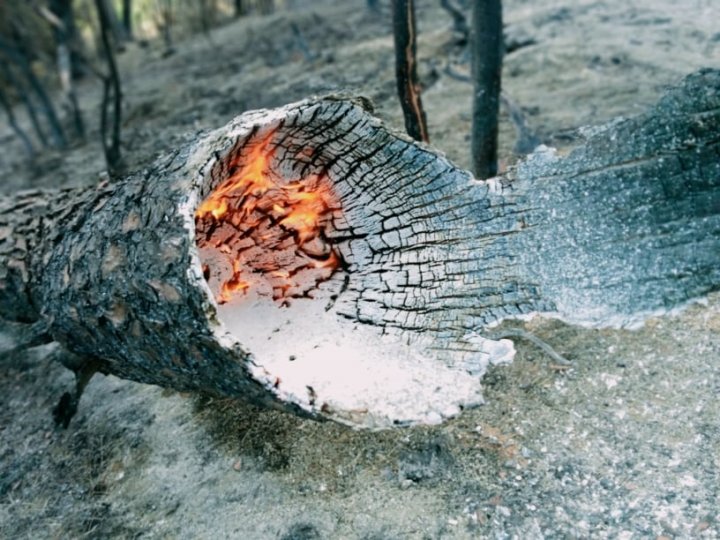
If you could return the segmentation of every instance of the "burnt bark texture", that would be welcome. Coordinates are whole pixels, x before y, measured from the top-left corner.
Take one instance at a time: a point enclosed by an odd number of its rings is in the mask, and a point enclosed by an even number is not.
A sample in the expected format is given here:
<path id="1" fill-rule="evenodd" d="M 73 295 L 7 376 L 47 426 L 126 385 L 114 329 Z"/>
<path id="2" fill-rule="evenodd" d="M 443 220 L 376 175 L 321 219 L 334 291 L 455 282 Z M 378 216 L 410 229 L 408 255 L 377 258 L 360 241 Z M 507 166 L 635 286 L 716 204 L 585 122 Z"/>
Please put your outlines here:
<path id="1" fill-rule="evenodd" d="M 393 0 L 392 4 L 395 54 L 396 58 L 396 78 L 398 93 L 404 116 L 407 133 L 416 140 L 427 142 L 429 141 L 426 118 L 421 99 L 421 90 L 417 73 L 416 34 L 417 29 L 415 11 L 414 0 Z"/>
<path id="2" fill-rule="evenodd" d="M 40 326 L 37 334 L 56 341 L 103 372 L 142 382 L 277 405 L 274 391 L 249 376 L 249 367 L 262 360 L 262 350 L 252 351 L 218 331 L 217 307 L 204 280 L 196 246 L 193 215 L 199 203 L 227 177 L 234 161 L 249 144 L 271 140 L 276 150 L 274 167 L 292 171 L 324 172 L 330 179 L 342 203 L 345 225 L 335 229 L 330 240 L 344 260 L 345 284 L 329 309 L 336 317 L 401 337 L 408 346 L 430 351 L 438 361 L 471 370 L 480 350 L 476 337 L 499 321 L 538 312 L 589 326 L 633 326 L 648 316 L 677 308 L 720 287 L 720 71 L 706 70 L 689 76 L 643 115 L 592 129 L 585 142 L 564 158 L 542 148 L 506 175 L 485 182 L 458 168 L 431 149 L 387 128 L 367 111 L 367 102 L 330 97 L 308 100 L 271 111 L 249 111 L 219 130 L 199 135 L 193 144 L 172 150 L 147 171 L 92 188 L 16 193 L 0 199 L 0 310 L 6 319 Z M 323 418 L 325 410 L 310 407 L 304 411 Z M 299 406 L 285 402 L 285 407 L 300 413 Z"/>
<path id="3" fill-rule="evenodd" d="M 497 175 L 497 145 L 503 51 L 502 0 L 477 0 L 473 3 L 472 16 L 471 53 L 471 66 L 473 85 L 471 148 L 473 171 L 478 178 L 489 178 Z"/>

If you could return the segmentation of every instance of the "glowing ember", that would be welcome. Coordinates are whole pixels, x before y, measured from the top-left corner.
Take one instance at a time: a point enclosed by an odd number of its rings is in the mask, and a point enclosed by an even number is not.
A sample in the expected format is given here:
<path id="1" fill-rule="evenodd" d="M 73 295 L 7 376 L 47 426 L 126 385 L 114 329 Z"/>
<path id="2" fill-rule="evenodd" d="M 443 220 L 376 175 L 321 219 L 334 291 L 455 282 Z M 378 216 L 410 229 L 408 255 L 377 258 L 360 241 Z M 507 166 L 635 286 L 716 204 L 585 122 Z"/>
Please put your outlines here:
<path id="1" fill-rule="evenodd" d="M 229 177 L 206 198 L 196 211 L 196 233 L 205 275 L 210 282 L 217 281 L 216 297 L 219 304 L 227 302 L 235 296 L 252 290 L 261 296 L 271 296 L 275 300 L 286 304 L 290 298 L 307 296 L 321 282 L 327 280 L 340 265 L 341 259 L 328 239 L 333 217 L 339 214 L 340 204 L 330 188 L 328 179 L 322 175 L 310 174 L 304 178 L 288 180 L 277 176 L 270 167 L 275 150 L 270 145 L 272 134 L 231 164 Z"/>

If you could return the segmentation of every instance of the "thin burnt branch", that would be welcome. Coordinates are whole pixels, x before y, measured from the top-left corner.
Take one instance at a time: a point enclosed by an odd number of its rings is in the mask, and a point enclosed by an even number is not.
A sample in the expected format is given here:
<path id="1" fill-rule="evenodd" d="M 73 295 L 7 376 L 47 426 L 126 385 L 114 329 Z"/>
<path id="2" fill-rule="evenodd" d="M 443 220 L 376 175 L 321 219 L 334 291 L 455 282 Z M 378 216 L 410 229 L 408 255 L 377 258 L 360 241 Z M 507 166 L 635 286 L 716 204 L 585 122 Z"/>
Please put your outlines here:
<path id="1" fill-rule="evenodd" d="M 392 0 L 395 53 L 396 59 L 396 77 L 398 93 L 404 116 L 406 129 L 409 135 L 417 140 L 428 142 L 429 138 L 425 113 L 422 106 L 420 86 L 417 73 L 416 36 L 416 22 L 414 0 Z"/>
<path id="2" fill-rule="evenodd" d="M 35 153 L 34 147 L 30 139 L 23 129 L 18 124 L 13 111 L 13 108 L 1 85 L 0 86 L 0 105 L 5 110 L 10 126 L 21 141 L 28 155 L 32 157 Z"/>
<path id="3" fill-rule="evenodd" d="M 453 20 L 453 30 L 457 35 L 457 46 L 463 46 L 467 44 L 469 39 L 470 31 L 465 14 L 452 0 L 440 0 L 441 6 L 449 13 Z"/>
<path id="4" fill-rule="evenodd" d="M 19 70 L 22 74 L 40 103 L 47 122 L 54 145 L 59 148 L 63 148 L 67 146 L 67 142 L 59 119 L 54 106 L 47 93 L 43 85 L 35 74 L 31 67 L 29 58 L 19 30 L 14 27 L 13 32 L 15 43 L 10 43 L 0 36 L 0 49 L 5 57 L 9 59 Z"/>

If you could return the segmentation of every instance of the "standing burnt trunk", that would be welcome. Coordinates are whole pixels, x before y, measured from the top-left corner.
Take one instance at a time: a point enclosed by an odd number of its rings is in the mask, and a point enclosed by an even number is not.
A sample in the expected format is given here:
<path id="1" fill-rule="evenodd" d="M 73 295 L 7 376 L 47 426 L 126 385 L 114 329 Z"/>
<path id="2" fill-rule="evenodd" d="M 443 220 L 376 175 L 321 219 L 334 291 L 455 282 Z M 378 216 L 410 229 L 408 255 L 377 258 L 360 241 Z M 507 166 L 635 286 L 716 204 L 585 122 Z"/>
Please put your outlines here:
<path id="1" fill-rule="evenodd" d="M 503 50 L 503 42 L 502 5 L 501 0 L 477 0 L 473 3 L 471 44 L 473 91 L 471 148 L 473 171 L 478 178 L 486 179 L 497 175 L 497 146 Z"/>
<path id="2" fill-rule="evenodd" d="M 372 427 L 438 422 L 482 401 L 480 377 L 489 363 L 512 359 L 512 343 L 488 339 L 484 333 L 500 320 L 539 313 L 590 326 L 634 326 L 653 315 L 682 306 L 720 287 L 720 71 L 707 70 L 690 76 L 646 114 L 595 129 L 585 144 L 563 158 L 546 149 L 535 153 L 505 176 L 480 181 L 423 145 L 390 130 L 369 114 L 364 100 L 312 99 L 274 110 L 252 111 L 162 158 L 149 171 L 91 189 L 27 192 L 0 199 L 0 310 L 9 319 L 34 324 L 26 343 L 54 339 L 76 355 L 64 361 L 84 377 L 91 368 L 146 383 L 250 400 L 353 425 Z"/>
<path id="3" fill-rule="evenodd" d="M 416 20 L 414 4 L 414 0 L 392 0 L 394 38 L 396 62 L 396 78 L 398 93 L 404 116 L 407 133 L 416 140 L 428 142 L 429 138 L 426 121 L 421 99 L 421 91 L 417 73 L 416 36 Z"/>
<path id="4" fill-rule="evenodd" d="M 104 80 L 103 97 L 101 105 L 100 129 L 104 153 L 109 172 L 114 175 L 120 167 L 121 160 L 120 145 L 120 136 L 122 112 L 122 95 L 120 78 L 115 59 L 115 55 L 109 34 L 110 18 L 105 0 L 96 0 L 96 5 L 99 21 L 102 45 L 108 68 L 108 74 Z M 108 123 L 109 109 L 112 102 L 112 114 L 109 128 Z"/>

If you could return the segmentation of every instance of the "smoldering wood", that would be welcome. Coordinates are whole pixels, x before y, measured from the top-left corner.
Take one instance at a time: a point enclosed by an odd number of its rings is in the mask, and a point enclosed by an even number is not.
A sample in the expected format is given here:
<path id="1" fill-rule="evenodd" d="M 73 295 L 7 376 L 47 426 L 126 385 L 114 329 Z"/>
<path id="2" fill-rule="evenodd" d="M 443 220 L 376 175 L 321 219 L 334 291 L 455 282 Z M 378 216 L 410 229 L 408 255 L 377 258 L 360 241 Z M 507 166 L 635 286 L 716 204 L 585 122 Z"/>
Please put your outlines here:
<path id="1" fill-rule="evenodd" d="M 416 33 L 417 26 L 415 13 L 414 0 L 392 0 L 393 26 L 394 43 L 396 62 L 396 80 L 398 93 L 404 116 L 407 133 L 416 140 L 425 142 L 429 141 L 426 118 L 422 103 L 420 86 L 417 72 Z"/>
<path id="2" fill-rule="evenodd" d="M 689 76 L 645 114 L 586 130 L 587 141 L 563 158 L 542 147 L 505 175 L 480 181 L 428 147 L 390 129 L 368 112 L 367 101 L 330 97 L 307 100 L 275 110 L 246 112 L 221 129 L 198 135 L 194 143 L 172 150 L 147 170 L 90 189 L 32 190 L 0 198 L 0 309 L 6 319 L 35 325 L 71 354 L 60 360 L 81 375 L 90 369 L 145 383 L 247 400 L 321 418 L 364 424 L 362 413 L 342 414 L 313 399 L 308 402 L 283 398 L 272 383 L 252 375 L 263 362 L 263 348 L 252 350 L 222 333 L 217 306 L 204 279 L 195 238 L 193 215 L 199 203 L 227 177 L 232 163 L 249 147 L 270 136 L 278 152 L 275 166 L 292 171 L 323 171 L 332 182 L 343 205 L 345 220 L 330 239 L 344 260 L 344 285 L 326 309 L 330 316 L 401 339 L 407 348 L 431 352 L 437 364 L 481 374 L 484 348 L 497 322 L 537 313 L 592 327 L 634 327 L 650 316 L 680 308 L 720 287 L 720 70 L 705 70 Z"/>
<path id="3" fill-rule="evenodd" d="M 502 0 L 474 1 L 472 13 L 471 54 L 471 69 L 473 84 L 471 148 L 473 171 L 478 178 L 488 178 L 497 175 L 497 144 L 503 50 Z"/>

